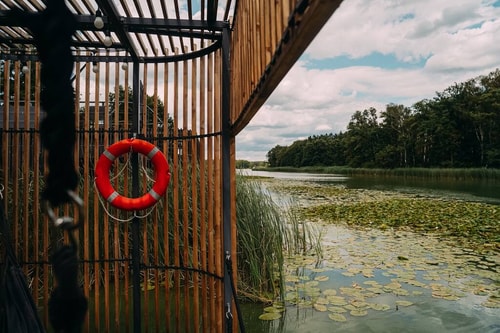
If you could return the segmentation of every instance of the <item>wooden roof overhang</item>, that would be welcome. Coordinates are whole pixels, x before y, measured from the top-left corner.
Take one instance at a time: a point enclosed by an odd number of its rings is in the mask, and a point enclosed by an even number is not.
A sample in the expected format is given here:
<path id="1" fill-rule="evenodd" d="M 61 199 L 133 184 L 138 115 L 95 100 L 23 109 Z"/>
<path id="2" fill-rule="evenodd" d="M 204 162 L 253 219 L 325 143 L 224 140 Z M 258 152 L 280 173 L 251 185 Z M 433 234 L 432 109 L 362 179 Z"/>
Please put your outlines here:
<path id="1" fill-rule="evenodd" d="M 75 16 L 78 24 L 72 45 L 77 61 L 129 61 L 145 63 L 154 63 L 171 62 L 199 57 L 220 47 L 222 29 L 227 26 L 232 6 L 232 0 L 221 1 L 211 0 L 192 1 L 170 0 L 66 0 L 69 9 Z M 47 0 L 12 0 L 10 1 L 0 1 L 0 49 L 2 59 L 17 59 L 36 60 L 36 52 L 30 32 L 18 22 L 6 14 L 14 7 L 32 13 L 43 12 Z M 105 27 L 100 29 L 94 26 L 94 21 L 97 15 L 101 15 Z M 112 38 L 112 44 L 106 48 L 104 41 L 107 34 Z"/>
<path id="2" fill-rule="evenodd" d="M 73 48 L 76 61 L 160 63 L 173 62 L 200 57 L 222 47 L 223 30 L 229 27 L 231 31 L 230 53 L 231 113 L 231 134 L 236 135 L 247 125 L 340 4 L 342 0 L 172 0 L 67 0 L 67 6 L 77 19 L 78 29 L 73 38 Z M 30 32 L 5 14 L 15 7 L 30 12 L 41 12 L 49 0 L 0 0 L 0 59 L 21 60 L 37 60 L 36 52 Z M 104 27 L 100 30 L 93 25 L 98 10 L 102 13 Z M 104 47 L 104 39 L 107 34 L 112 38 L 112 46 Z"/>

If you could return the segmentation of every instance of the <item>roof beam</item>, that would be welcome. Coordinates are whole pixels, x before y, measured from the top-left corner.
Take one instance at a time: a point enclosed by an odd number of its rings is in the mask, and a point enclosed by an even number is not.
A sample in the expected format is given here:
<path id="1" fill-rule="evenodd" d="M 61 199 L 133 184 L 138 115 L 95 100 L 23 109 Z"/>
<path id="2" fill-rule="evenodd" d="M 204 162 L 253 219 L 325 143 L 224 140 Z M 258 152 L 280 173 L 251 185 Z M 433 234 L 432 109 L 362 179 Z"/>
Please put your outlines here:
<path id="1" fill-rule="evenodd" d="M 216 0 L 208 0 L 207 9 L 207 21 L 209 25 L 210 26 L 214 25 L 216 21 L 217 15 L 217 11 L 218 1 Z"/>
<path id="2" fill-rule="evenodd" d="M 124 28 L 121 22 L 119 14 L 116 8 L 111 1 L 101 0 L 96 0 L 98 6 L 101 11 L 106 15 L 108 23 L 111 27 L 110 31 L 112 31 L 117 35 L 119 40 L 122 45 L 129 53 L 131 57 L 134 62 L 138 62 L 139 60 L 138 52 L 136 47 Z"/>

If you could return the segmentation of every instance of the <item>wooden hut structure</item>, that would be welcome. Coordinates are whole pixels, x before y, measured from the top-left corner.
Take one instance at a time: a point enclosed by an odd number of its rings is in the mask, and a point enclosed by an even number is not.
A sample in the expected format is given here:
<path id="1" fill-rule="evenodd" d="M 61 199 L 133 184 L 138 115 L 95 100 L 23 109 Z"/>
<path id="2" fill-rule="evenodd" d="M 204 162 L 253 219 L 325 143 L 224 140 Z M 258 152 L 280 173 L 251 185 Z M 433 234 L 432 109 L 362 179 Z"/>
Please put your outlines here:
<path id="1" fill-rule="evenodd" d="M 83 288 L 90 305 L 83 330 L 93 332 L 222 332 L 232 327 L 237 330 L 234 300 L 227 263 L 236 268 L 235 159 L 235 137 L 244 128 L 339 5 L 340 0 L 68 0 L 66 5 L 76 18 L 77 29 L 73 36 L 71 48 L 75 60 L 74 75 L 76 144 L 74 157 L 80 176 L 77 192 L 84 201 L 84 219 L 77 234 Z M 0 83 L 2 96 L 0 118 L 0 188 L 11 225 L 14 245 L 44 323 L 48 325 L 47 300 L 54 283 L 48 255 L 65 240 L 45 215 L 40 195 L 47 170 L 47 159 L 39 138 L 39 124 L 44 115 L 40 99 L 41 67 L 32 35 L 25 25 L 8 14 L 14 8 L 33 13 L 43 12 L 50 0 L 12 0 L 0 2 Z M 130 137 L 141 138 L 154 144 L 165 154 L 170 165 L 171 179 L 167 194 L 154 208 L 127 214 L 102 202 L 94 184 L 94 166 L 105 148 L 118 141 Z M 116 189 L 130 195 L 147 191 L 151 183 L 148 160 L 137 157 L 122 163 L 126 172 L 116 174 L 112 181 Z M 70 205 L 55 209 L 58 213 L 72 215 L 76 208 Z"/>

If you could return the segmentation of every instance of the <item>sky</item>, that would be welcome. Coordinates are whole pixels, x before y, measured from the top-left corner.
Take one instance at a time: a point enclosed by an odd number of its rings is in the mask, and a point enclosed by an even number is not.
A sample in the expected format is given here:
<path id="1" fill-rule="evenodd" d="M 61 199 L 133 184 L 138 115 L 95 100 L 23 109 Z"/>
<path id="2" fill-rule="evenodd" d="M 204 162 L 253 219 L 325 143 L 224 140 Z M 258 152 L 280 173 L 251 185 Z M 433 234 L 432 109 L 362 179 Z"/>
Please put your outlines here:
<path id="1" fill-rule="evenodd" d="M 457 83 L 488 74 L 500 67 L 500 0 L 375 0 L 344 0 L 304 53 L 247 126 L 236 138 L 236 156 L 237 160 L 265 161 L 267 152 L 277 145 L 286 146 L 310 136 L 345 131 L 353 113 L 373 107 L 382 112 L 390 102 L 410 107 L 420 100 L 434 98 L 436 94 Z"/>

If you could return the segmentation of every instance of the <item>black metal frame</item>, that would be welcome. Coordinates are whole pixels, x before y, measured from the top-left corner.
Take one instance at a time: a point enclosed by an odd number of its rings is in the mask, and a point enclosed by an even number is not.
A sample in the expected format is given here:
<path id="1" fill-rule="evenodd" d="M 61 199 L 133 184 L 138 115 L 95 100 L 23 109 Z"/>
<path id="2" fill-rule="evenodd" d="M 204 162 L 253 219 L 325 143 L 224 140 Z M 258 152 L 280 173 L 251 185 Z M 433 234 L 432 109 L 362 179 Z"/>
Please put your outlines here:
<path id="1" fill-rule="evenodd" d="M 82 40 L 74 39 L 72 44 L 75 61 L 86 62 L 123 62 L 132 63 L 133 110 L 132 129 L 133 136 L 141 137 L 140 129 L 142 128 L 140 116 L 141 104 L 140 63 L 163 63 L 183 61 L 198 58 L 222 49 L 222 122 L 221 126 L 222 148 L 222 186 L 223 204 L 222 211 L 224 257 L 220 259 L 224 262 L 232 256 L 232 235 L 231 207 L 232 191 L 230 162 L 231 150 L 230 100 L 230 22 L 216 21 L 217 1 L 208 1 L 206 20 L 180 19 L 136 18 L 120 16 L 116 8 L 110 0 L 95 0 L 103 15 L 103 20 L 108 31 L 115 34 L 119 41 L 106 49 L 99 40 Z M 129 33 L 143 33 L 148 35 L 157 35 L 195 38 L 205 41 L 207 46 L 199 50 L 164 56 L 140 56 Z M 140 219 L 135 217 L 132 221 L 132 245 L 133 323 L 133 332 L 140 333 L 141 327 L 140 272 L 142 268 L 140 260 Z M 10 38 L 0 37 L 0 44 L 10 46 L 0 50 L 0 59 L 5 60 L 38 61 L 36 50 L 31 52 L 21 47 L 33 45 L 33 38 Z M 226 331 L 232 331 L 232 322 L 229 317 L 235 297 L 231 288 L 231 276 L 225 271 L 223 276 L 225 309 L 223 321 Z M 94 32 L 101 31 L 94 26 L 95 15 L 75 15 L 77 22 L 77 30 Z M 132 174 L 132 195 L 138 196 L 140 182 L 138 156 L 136 152 L 131 156 Z M 0 15 L 0 26 L 18 27 L 25 28 L 18 22 L 7 15 L 8 11 L 1 10 Z M 117 51 L 114 55 L 98 55 L 104 49 Z"/>

